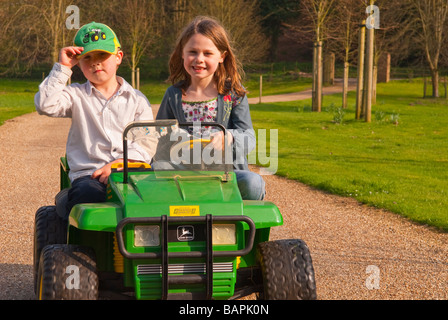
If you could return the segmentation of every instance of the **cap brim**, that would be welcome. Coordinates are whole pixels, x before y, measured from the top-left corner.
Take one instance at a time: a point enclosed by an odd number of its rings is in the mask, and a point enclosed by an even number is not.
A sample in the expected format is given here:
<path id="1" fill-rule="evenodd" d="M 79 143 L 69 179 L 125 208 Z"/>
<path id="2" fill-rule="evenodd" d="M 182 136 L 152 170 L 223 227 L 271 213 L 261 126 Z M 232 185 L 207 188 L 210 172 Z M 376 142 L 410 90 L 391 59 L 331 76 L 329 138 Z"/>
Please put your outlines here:
<path id="1" fill-rule="evenodd" d="M 81 54 L 76 56 L 79 59 L 83 57 L 84 55 L 88 53 L 97 51 L 98 52 L 104 52 L 112 54 L 116 54 L 118 52 L 118 48 L 114 46 L 110 46 L 109 48 L 98 48 L 95 46 L 91 46 L 91 48 L 88 47 L 90 46 L 86 46 Z"/>

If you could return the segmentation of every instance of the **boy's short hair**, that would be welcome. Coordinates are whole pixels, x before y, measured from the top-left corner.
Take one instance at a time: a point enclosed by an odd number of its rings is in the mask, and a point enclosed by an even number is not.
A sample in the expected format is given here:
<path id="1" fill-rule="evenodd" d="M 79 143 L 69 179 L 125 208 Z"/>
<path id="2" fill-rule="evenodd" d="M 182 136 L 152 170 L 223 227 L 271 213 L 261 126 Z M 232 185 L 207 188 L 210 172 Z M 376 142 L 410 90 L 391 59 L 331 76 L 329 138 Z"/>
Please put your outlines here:
<path id="1" fill-rule="evenodd" d="M 114 31 L 110 27 L 106 25 L 101 23 L 91 22 L 81 27 L 76 34 L 74 38 L 74 46 L 84 47 L 84 51 L 76 57 L 80 58 L 85 54 L 94 51 L 101 51 L 106 52 L 112 54 L 116 54 L 121 46 L 119 41 Z"/>

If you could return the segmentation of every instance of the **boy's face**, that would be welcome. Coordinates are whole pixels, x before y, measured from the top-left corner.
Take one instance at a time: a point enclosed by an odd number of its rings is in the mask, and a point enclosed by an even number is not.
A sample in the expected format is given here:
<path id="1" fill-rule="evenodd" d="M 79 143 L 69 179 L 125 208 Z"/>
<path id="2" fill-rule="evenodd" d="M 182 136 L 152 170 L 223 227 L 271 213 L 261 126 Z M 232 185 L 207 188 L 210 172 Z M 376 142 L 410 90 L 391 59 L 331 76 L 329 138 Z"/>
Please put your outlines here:
<path id="1" fill-rule="evenodd" d="M 104 85 L 111 81 L 115 81 L 116 77 L 116 72 L 118 67 L 122 61 L 123 55 L 122 51 L 118 51 L 118 53 L 114 55 L 112 54 L 100 51 L 92 51 L 82 56 L 79 61 L 79 66 L 84 75 L 92 84 L 97 85 Z"/>

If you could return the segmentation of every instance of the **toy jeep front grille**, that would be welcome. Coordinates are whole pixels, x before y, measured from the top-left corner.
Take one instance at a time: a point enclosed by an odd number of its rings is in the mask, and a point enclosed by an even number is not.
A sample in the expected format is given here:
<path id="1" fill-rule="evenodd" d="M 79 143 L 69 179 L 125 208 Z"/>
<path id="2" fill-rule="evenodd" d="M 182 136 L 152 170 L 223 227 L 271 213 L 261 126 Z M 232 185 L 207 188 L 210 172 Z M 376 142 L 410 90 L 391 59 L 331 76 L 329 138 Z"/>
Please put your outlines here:
<path id="1" fill-rule="evenodd" d="M 236 281 L 228 273 L 234 273 L 234 262 L 214 262 L 214 258 L 230 258 L 235 261 L 236 257 L 249 254 L 253 247 L 256 229 L 253 220 L 246 216 L 213 216 L 209 214 L 205 216 L 185 217 L 169 217 L 165 215 L 158 217 L 125 218 L 118 223 L 116 230 L 118 248 L 121 254 L 127 259 L 133 260 L 136 267 L 137 282 L 136 287 L 137 295 L 159 296 L 163 299 L 169 299 L 169 287 L 177 287 L 183 284 L 192 285 L 205 285 L 204 295 L 205 299 L 211 299 L 219 285 L 227 287 Z M 168 250 L 169 236 L 169 225 L 177 225 L 181 223 L 204 224 L 205 232 L 205 251 L 189 251 L 181 252 Z M 140 225 L 138 224 L 160 225 L 160 245 L 158 251 L 136 253 L 128 251 L 124 239 L 124 230 L 127 225 Z M 244 222 L 249 226 L 248 234 L 244 248 L 237 250 L 213 250 L 213 222 Z M 183 264 L 173 260 L 174 264 L 169 264 L 169 259 L 185 259 L 193 259 L 199 258 L 200 262 Z M 146 259 L 149 263 L 139 262 Z M 224 283 L 222 277 L 227 279 Z"/>
<path id="2" fill-rule="evenodd" d="M 198 274 L 206 272 L 206 263 L 191 263 L 187 264 L 168 264 L 168 274 L 183 274 L 198 273 Z M 137 265 L 137 275 L 162 274 L 162 264 L 147 264 L 145 265 Z M 225 262 L 223 263 L 213 263 L 213 272 L 233 272 L 233 262 Z"/>

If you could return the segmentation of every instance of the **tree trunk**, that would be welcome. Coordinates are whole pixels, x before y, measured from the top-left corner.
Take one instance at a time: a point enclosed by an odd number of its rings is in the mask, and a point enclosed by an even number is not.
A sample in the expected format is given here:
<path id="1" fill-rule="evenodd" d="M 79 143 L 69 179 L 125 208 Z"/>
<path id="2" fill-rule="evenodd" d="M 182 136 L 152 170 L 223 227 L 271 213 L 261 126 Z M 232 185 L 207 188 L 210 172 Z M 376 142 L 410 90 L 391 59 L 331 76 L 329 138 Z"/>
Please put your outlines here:
<path id="1" fill-rule="evenodd" d="M 356 119 L 361 119 L 362 112 L 363 108 L 363 99 L 364 69 L 365 47 L 365 21 L 362 21 L 362 25 L 361 25 L 359 33 L 358 54 L 358 71 L 357 85 L 356 108 Z"/>
<path id="2" fill-rule="evenodd" d="M 439 96 L 439 74 L 437 69 L 433 69 L 431 70 L 432 86 L 432 94 L 433 98 L 438 98 Z"/>
<path id="3" fill-rule="evenodd" d="M 342 108 L 346 109 L 347 107 L 347 101 L 348 89 L 349 71 L 349 63 L 347 60 L 344 64 L 344 70 L 343 89 L 343 93 Z"/>
<path id="4" fill-rule="evenodd" d="M 314 46 L 313 63 L 313 88 L 312 111 L 319 112 L 321 111 L 322 97 L 322 41 L 317 41 Z"/>
<path id="5" fill-rule="evenodd" d="M 364 117 L 366 122 L 371 122 L 371 112 L 372 100 L 373 78 L 373 67 L 374 45 L 374 28 L 366 30 L 367 35 L 366 46 L 366 68 L 365 70 L 366 74 L 365 78 L 366 83 L 365 90 L 365 108 Z"/>

